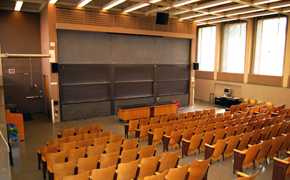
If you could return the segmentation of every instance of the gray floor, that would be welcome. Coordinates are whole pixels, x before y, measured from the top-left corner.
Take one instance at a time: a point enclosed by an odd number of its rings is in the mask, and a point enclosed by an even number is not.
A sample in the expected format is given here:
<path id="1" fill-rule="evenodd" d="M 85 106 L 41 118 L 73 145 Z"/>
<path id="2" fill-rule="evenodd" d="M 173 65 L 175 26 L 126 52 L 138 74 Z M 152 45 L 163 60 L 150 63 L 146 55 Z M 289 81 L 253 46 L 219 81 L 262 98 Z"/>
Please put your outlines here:
<path id="1" fill-rule="evenodd" d="M 120 134 L 124 133 L 124 127 L 123 123 L 119 121 L 117 116 L 113 116 L 94 118 L 52 124 L 44 114 L 33 114 L 32 116 L 34 120 L 25 122 L 25 141 L 20 142 L 20 147 L 21 165 L 12 167 L 12 176 L 13 180 L 42 180 L 42 171 L 38 170 L 37 161 L 37 150 L 40 146 L 44 146 L 51 138 L 57 138 L 57 133 L 62 129 L 91 125 L 96 124 L 103 124 L 104 131 L 112 130 L 114 135 Z M 238 177 L 232 173 L 233 164 L 232 166 L 233 157 L 224 159 L 226 160 L 221 162 L 214 161 L 209 170 L 208 179 L 211 180 L 228 180 L 235 179 Z M 257 169 L 260 171 L 256 179 L 257 180 L 261 180 L 272 179 L 273 161 L 272 159 L 271 162 L 268 166 L 264 161 L 260 166 L 256 165 Z M 194 106 L 185 107 L 183 112 L 199 110 L 213 108 L 217 108 L 218 113 L 224 111 L 218 106 L 205 102 L 196 100 Z M 180 159 L 179 164 L 182 166 L 200 159 L 204 160 L 204 151 L 200 154 L 194 155 L 189 155 L 188 157 Z M 250 175 L 255 173 L 252 166 L 248 169 L 244 169 L 243 172 Z M 157 147 L 157 154 L 162 154 L 162 146 L 160 143 Z M 147 141 L 140 141 L 141 146 L 147 145 Z M 178 151 L 180 149 L 172 149 L 168 152 Z M 132 134 L 129 138 L 135 138 Z M 285 155 L 281 158 L 286 158 L 286 153 Z"/>

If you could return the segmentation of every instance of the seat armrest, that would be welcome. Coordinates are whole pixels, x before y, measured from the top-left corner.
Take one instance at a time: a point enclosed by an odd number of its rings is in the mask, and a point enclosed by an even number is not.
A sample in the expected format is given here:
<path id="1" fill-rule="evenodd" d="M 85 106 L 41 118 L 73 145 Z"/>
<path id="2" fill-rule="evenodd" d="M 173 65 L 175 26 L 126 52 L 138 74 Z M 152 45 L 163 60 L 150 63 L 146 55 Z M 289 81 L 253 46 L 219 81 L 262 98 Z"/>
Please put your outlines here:
<path id="1" fill-rule="evenodd" d="M 163 137 L 171 139 L 170 138 L 170 136 L 164 135 L 163 136 Z"/>
<path id="2" fill-rule="evenodd" d="M 209 144 L 205 143 L 205 147 L 206 146 L 210 148 L 214 149 L 215 147 Z"/>
<path id="3" fill-rule="evenodd" d="M 238 177 L 250 177 L 248 175 L 241 172 L 237 172 Z"/>
<path id="4" fill-rule="evenodd" d="M 47 141 L 46 143 L 48 147 L 50 145 Z"/>
<path id="5" fill-rule="evenodd" d="M 274 160 L 280 162 L 284 164 L 290 164 L 290 162 L 284 160 L 274 157 Z"/>
<path id="6" fill-rule="evenodd" d="M 57 134 L 59 139 L 60 138 L 62 137 L 60 133 L 58 132 Z"/>
<path id="7" fill-rule="evenodd" d="M 234 148 L 234 152 L 236 152 L 240 154 L 247 154 L 245 152 L 235 149 Z"/>

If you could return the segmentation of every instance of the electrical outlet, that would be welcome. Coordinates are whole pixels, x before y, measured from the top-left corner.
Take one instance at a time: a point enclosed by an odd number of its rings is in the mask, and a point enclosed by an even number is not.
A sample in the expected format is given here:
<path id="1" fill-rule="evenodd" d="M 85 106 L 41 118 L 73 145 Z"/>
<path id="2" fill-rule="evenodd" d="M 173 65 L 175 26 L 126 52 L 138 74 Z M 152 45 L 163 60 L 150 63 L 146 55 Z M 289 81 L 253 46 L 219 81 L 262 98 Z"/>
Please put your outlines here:
<path id="1" fill-rule="evenodd" d="M 35 86 L 31 86 L 31 91 L 35 91 Z"/>

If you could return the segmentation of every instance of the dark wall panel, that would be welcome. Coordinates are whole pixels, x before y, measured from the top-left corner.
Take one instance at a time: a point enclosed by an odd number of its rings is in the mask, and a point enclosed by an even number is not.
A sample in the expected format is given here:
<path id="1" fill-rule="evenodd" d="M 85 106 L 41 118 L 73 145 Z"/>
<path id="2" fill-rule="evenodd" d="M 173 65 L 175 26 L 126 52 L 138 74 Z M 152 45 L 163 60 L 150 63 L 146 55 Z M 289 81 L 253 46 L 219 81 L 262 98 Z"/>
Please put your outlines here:
<path id="1" fill-rule="evenodd" d="M 111 64 L 111 58 L 110 49 L 111 49 L 110 42 L 110 34 L 103 33 L 87 32 L 81 31 L 57 30 L 58 46 L 58 60 L 60 64 Z"/>
<path id="2" fill-rule="evenodd" d="M 167 82 L 158 82 L 157 93 L 158 95 L 162 95 L 177 94 L 183 94 L 188 93 L 188 81 L 169 81 Z"/>
<path id="3" fill-rule="evenodd" d="M 148 97 L 146 98 L 140 98 L 132 99 L 116 100 L 115 102 L 115 106 L 131 105 L 139 104 L 143 104 L 152 103 L 154 102 L 154 98 L 152 97 Z M 118 112 L 117 108 L 116 110 L 115 108 L 115 114 L 119 113 Z"/>
<path id="4" fill-rule="evenodd" d="M 153 82 L 140 82 L 134 83 L 130 82 L 132 83 L 116 83 L 115 86 L 115 98 L 120 98 L 133 97 L 144 96 L 148 96 L 153 94 L 152 83 Z"/>
<path id="5" fill-rule="evenodd" d="M 115 82 L 133 81 L 151 80 L 153 80 L 153 66 L 149 67 L 138 67 L 134 66 L 136 67 L 116 67 L 115 70 Z"/>
<path id="6" fill-rule="evenodd" d="M 186 39 L 166 38 L 159 37 L 155 37 L 155 50 L 156 48 L 155 63 L 158 64 L 189 64 L 190 56 L 190 40 Z"/>
<path id="7" fill-rule="evenodd" d="M 110 101 L 104 101 L 102 102 L 97 102 L 85 103 L 73 104 L 63 105 L 62 108 L 62 119 L 63 121 L 80 119 L 87 118 L 97 117 L 102 116 L 106 116 L 110 115 L 111 108 L 110 107 Z"/>
<path id="8" fill-rule="evenodd" d="M 139 64 L 154 64 L 154 37 L 145 36 L 125 35 L 116 34 L 112 34 L 112 62 L 116 64 L 132 64 L 130 63 Z"/>
<path id="9" fill-rule="evenodd" d="M 176 80 L 188 80 L 189 76 L 189 68 L 187 67 L 158 67 L 158 81 Z"/>
<path id="10" fill-rule="evenodd" d="M 163 96 L 157 98 L 159 98 L 158 101 L 159 102 L 173 101 L 176 100 L 179 102 L 179 106 L 188 106 L 189 104 L 189 99 L 188 94 L 183 94 L 185 95 L 179 95 Z"/>

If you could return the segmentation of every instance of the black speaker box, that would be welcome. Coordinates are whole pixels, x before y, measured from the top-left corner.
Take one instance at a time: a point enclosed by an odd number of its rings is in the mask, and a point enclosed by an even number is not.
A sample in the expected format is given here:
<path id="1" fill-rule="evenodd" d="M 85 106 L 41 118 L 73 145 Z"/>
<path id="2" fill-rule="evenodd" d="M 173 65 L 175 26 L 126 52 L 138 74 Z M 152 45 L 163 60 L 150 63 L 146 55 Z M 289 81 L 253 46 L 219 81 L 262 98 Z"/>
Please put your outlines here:
<path id="1" fill-rule="evenodd" d="M 156 24 L 160 24 L 167 25 L 168 23 L 169 14 L 165 13 L 163 13 L 157 12 L 156 20 Z"/>
<path id="2" fill-rule="evenodd" d="M 199 70 L 199 63 L 193 63 L 193 70 Z"/>
<path id="3" fill-rule="evenodd" d="M 52 73 L 58 73 L 58 63 L 51 63 L 51 67 Z"/>

